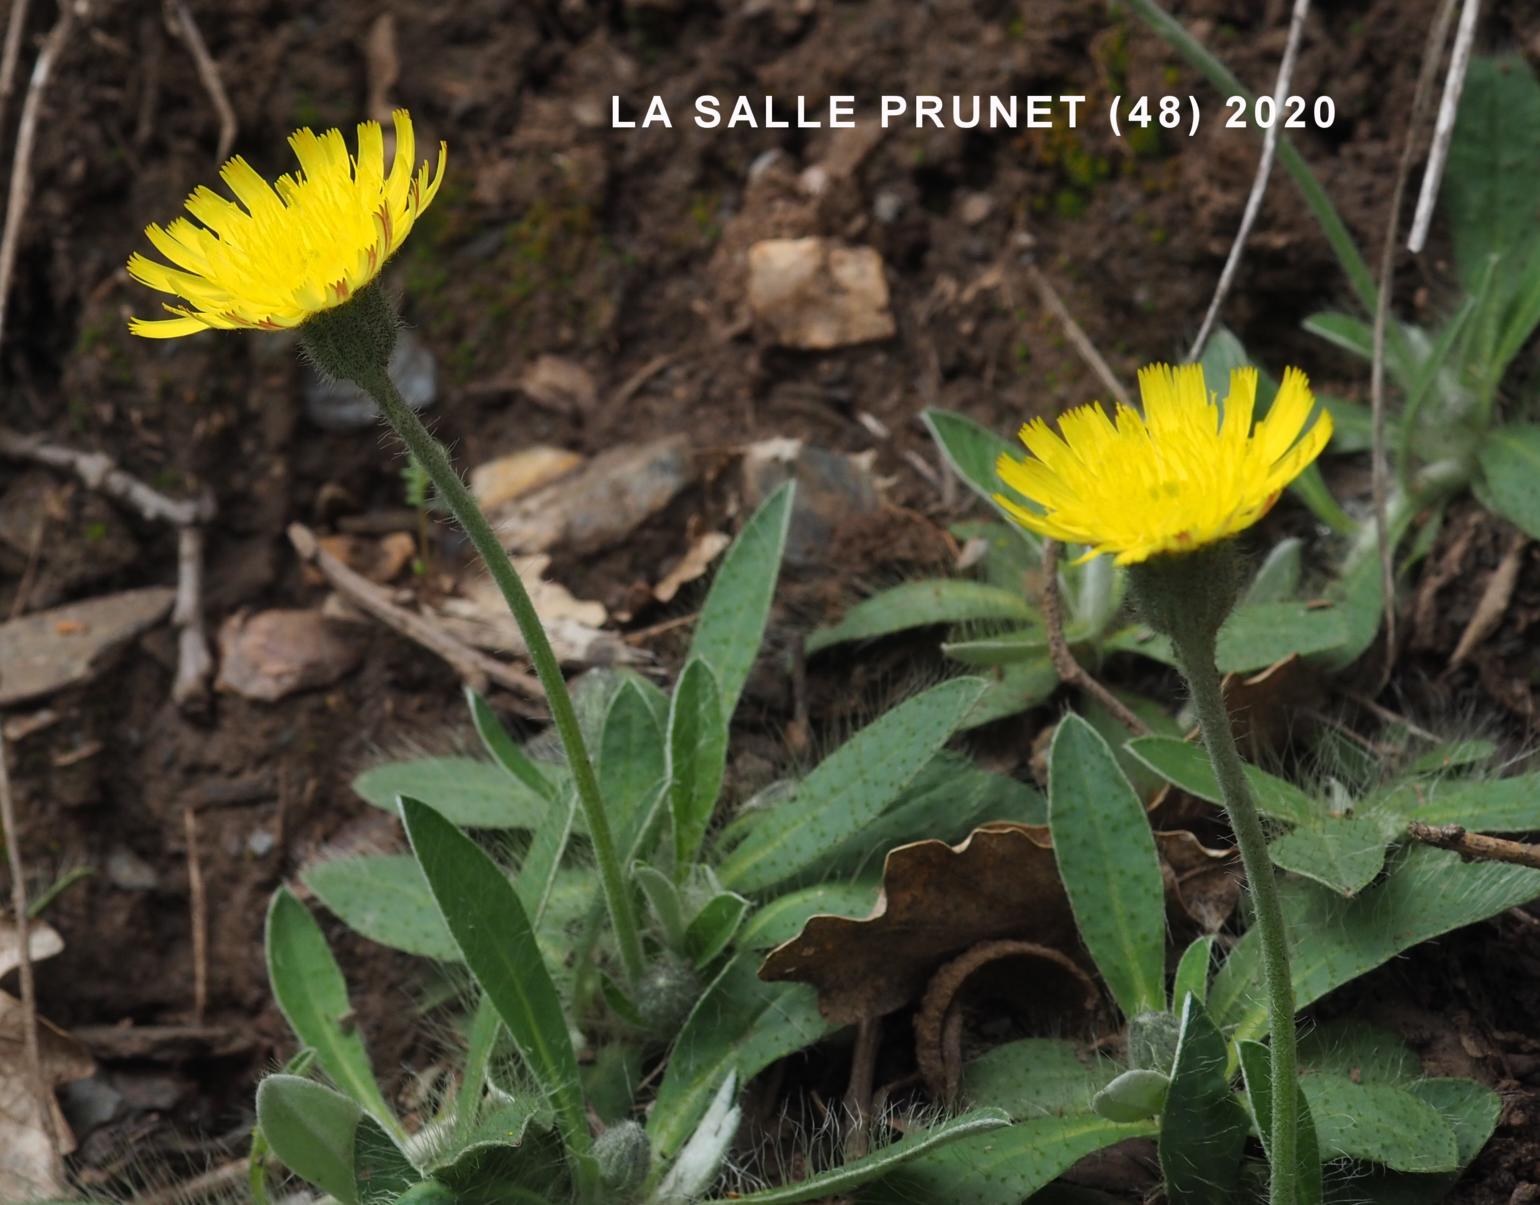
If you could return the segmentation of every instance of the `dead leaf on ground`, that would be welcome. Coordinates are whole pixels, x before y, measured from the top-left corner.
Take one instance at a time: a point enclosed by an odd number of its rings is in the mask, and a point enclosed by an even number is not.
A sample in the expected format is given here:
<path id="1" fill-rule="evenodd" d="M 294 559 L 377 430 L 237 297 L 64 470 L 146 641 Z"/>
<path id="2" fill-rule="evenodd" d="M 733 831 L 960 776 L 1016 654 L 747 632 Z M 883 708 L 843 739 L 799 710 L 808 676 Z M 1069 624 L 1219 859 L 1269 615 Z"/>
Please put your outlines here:
<path id="1" fill-rule="evenodd" d="M 667 603 L 675 597 L 682 586 L 703 576 L 712 562 L 730 544 L 730 537 L 724 533 L 713 531 L 702 535 L 694 541 L 684 555 L 654 587 L 653 594 L 657 601 Z"/>
<path id="2" fill-rule="evenodd" d="M 865 919 L 819 915 L 809 919 L 800 935 L 770 952 L 759 972 L 762 979 L 808 983 L 817 989 L 822 1015 L 838 1024 L 885 1016 L 917 998 L 941 964 L 982 942 L 1014 938 L 1068 953 L 1079 946 L 1073 917 L 1044 827 L 1009 824 L 981 826 L 955 847 L 934 839 L 893 848 L 885 860 L 883 892 L 872 915 Z"/>
<path id="3" fill-rule="evenodd" d="M 1227 923 L 1238 902 L 1242 884 L 1240 865 L 1236 850 L 1206 848 L 1191 831 L 1160 831 L 1155 834 L 1169 906 L 1208 933 L 1215 933 Z"/>
<path id="4" fill-rule="evenodd" d="M 32 920 L 28 926 L 28 945 L 32 962 L 36 963 L 62 952 L 64 946 L 63 939 L 55 929 L 44 921 Z M 20 936 L 17 925 L 7 917 L 0 917 L 0 980 L 20 965 Z"/>
<path id="5" fill-rule="evenodd" d="M 609 615 L 601 602 L 577 599 L 566 587 L 543 576 L 550 563 L 550 557 L 543 554 L 513 559 L 556 654 L 564 663 L 589 666 L 621 664 L 645 659 L 641 653 L 629 646 L 614 632 L 601 630 Z M 435 612 L 437 619 L 460 640 L 489 652 L 524 655 L 527 651 L 521 634 L 497 586 L 483 570 L 472 569 L 459 581 L 459 595 L 441 600 Z"/>
<path id="6" fill-rule="evenodd" d="M 60 1181 L 43 1106 L 29 1070 L 25 1053 L 25 1012 L 19 1000 L 0 991 L 0 1201 L 36 1200 L 67 1196 L 67 1186 Z M 96 1065 L 83 1045 L 40 1017 L 37 1024 L 39 1052 L 53 1125 L 63 1155 L 75 1150 L 74 1138 L 51 1091 L 58 1086 L 93 1075 Z M 28 946 L 34 962 L 54 955 L 65 947 L 60 935 L 45 922 L 33 921 L 29 926 Z M 19 965 L 20 946 L 18 929 L 9 919 L 0 919 L 0 979 Z"/>
<path id="7" fill-rule="evenodd" d="M 480 464 L 470 471 L 469 482 L 473 495 L 484 510 L 490 511 L 542 488 L 574 472 L 584 463 L 584 457 L 576 452 L 548 445 L 533 445 Z"/>
<path id="8" fill-rule="evenodd" d="M 1072 959 L 1060 950 L 1022 940 L 998 940 L 979 943 L 935 971 L 914 1019 L 917 1065 L 932 1096 L 949 1104 L 955 1103 L 962 1082 L 962 1036 L 967 1007 L 985 1001 L 1021 1020 L 1031 1032 L 1061 1032 L 1066 1017 L 1093 1015 L 1099 998 L 1096 982 Z M 1029 972 L 1020 964 L 1031 963 Z"/>
<path id="9" fill-rule="evenodd" d="M 318 537 L 321 549 L 365 577 L 377 583 L 386 584 L 395 580 L 417 554 L 416 540 L 409 532 L 392 532 L 376 538 L 347 534 L 337 534 Z M 311 570 L 316 580 L 325 580 L 319 571 Z"/>
<path id="10" fill-rule="evenodd" d="M 1449 668 L 1453 669 L 1463 663 L 1480 644 L 1499 627 L 1511 601 L 1528 544 L 1528 538 L 1523 532 L 1515 531 L 1499 563 L 1490 575 L 1467 624 L 1449 661 Z"/>
<path id="11" fill-rule="evenodd" d="M 1317 709 L 1326 697 L 1321 674 L 1310 662 L 1295 653 L 1262 670 L 1249 675 L 1229 674 L 1223 681 L 1224 699 L 1236 736 L 1252 761 L 1265 761 L 1267 755 L 1300 735 L 1301 712 Z"/>

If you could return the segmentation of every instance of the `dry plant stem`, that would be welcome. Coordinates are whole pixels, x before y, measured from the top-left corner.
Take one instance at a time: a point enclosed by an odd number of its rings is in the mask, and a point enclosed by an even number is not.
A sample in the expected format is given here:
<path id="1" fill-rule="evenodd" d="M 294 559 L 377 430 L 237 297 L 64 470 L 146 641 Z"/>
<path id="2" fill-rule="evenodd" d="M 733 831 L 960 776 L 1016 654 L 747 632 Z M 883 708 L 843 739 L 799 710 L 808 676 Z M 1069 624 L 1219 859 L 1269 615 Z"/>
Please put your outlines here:
<path id="1" fill-rule="evenodd" d="M 60 1137 L 55 1128 L 55 1104 L 44 1075 L 39 1044 L 36 987 L 30 951 L 30 913 L 15 810 L 9 779 L 5 738 L 0 730 L 0 824 L 3 828 L 11 886 L 11 903 L 18 944 L 17 954 L 21 992 L 23 1041 L 25 1065 L 52 1151 L 54 1179 L 62 1183 L 62 1162 Z"/>
<path id="2" fill-rule="evenodd" d="M 1386 426 L 1385 367 L 1386 339 L 1395 252 L 1401 205 L 1417 142 L 1417 133 L 1430 96 L 1433 79 L 1447 37 L 1455 0 L 1443 0 L 1429 34 L 1408 120 L 1406 134 L 1386 220 L 1382 243 L 1373 327 L 1373 350 L 1371 370 L 1372 440 L 1371 474 L 1375 529 L 1379 552 L 1382 596 L 1386 638 L 1384 673 L 1388 674 L 1395 660 L 1396 638 L 1393 551 L 1389 538 L 1387 433 Z"/>
<path id="3" fill-rule="evenodd" d="M 196 808 L 186 807 L 184 811 L 184 828 L 187 851 L 192 948 L 194 964 L 194 1026 L 203 1025 L 207 1005 L 207 962 L 208 922 L 205 884 L 200 856 Z"/>
<path id="4" fill-rule="evenodd" d="M 1214 296 L 1187 358 L 1195 362 L 1201 354 L 1236 277 L 1245 246 L 1260 210 L 1271 174 L 1278 142 L 1280 121 L 1276 120 L 1267 127 L 1254 181 L 1244 209 L 1240 225 L 1221 273 Z M 1288 36 L 1272 97 L 1275 114 L 1281 114 L 1291 83 L 1310 0 L 1295 0 Z"/>
<path id="5" fill-rule="evenodd" d="M 1046 541 L 1043 562 L 1044 583 L 1041 602 L 1050 657 L 1056 672 L 1062 682 L 1077 687 L 1089 695 L 1137 737 L 1150 735 L 1152 731 L 1147 724 L 1129 709 L 1080 664 L 1071 651 L 1064 635 L 1061 602 L 1058 587 L 1058 567 L 1063 547 L 1056 541 Z"/>
<path id="6" fill-rule="evenodd" d="M 237 119 L 225 89 L 218 69 L 184 0 L 167 0 L 166 9 L 167 22 L 173 32 L 186 46 L 193 59 L 200 79 L 218 116 L 219 132 L 215 163 L 222 164 L 227 158 L 238 131 Z"/>
<path id="7" fill-rule="evenodd" d="M 178 532 L 178 583 L 171 623 L 178 631 L 178 664 L 172 692 L 174 702 L 181 707 L 206 700 L 213 662 L 204 627 L 202 605 L 203 530 L 199 525 L 182 526 Z"/>
<path id="8" fill-rule="evenodd" d="M 845 1143 L 844 1153 L 847 1161 L 863 1157 L 869 1153 L 871 1106 L 874 1088 L 875 1064 L 882 1034 L 881 1020 L 867 1017 L 859 1021 L 854 1045 L 850 1077 L 844 1100 L 845 1115 L 850 1126 Z"/>
<path id="9" fill-rule="evenodd" d="M 55 63 L 73 29 L 75 18 L 74 0 L 64 0 L 60 7 L 58 19 L 46 37 L 35 61 L 21 113 L 13 158 L 4 227 L 0 237 L 0 339 L 4 335 L 8 296 L 19 245 L 20 231 L 31 194 L 31 164 L 43 96 Z"/>
<path id="10" fill-rule="evenodd" d="M 16 70 L 19 57 L 21 39 L 25 29 L 29 8 L 29 0 L 12 0 L 8 20 L 3 50 L 0 54 L 0 129 L 4 128 L 6 113 L 15 85 Z"/>
<path id="11" fill-rule="evenodd" d="M 1283 913 L 1263 827 L 1251 796 L 1223 697 L 1221 677 L 1215 661 L 1216 631 L 1201 631 L 1195 625 L 1171 636 L 1192 693 L 1206 747 L 1218 780 L 1251 891 L 1262 950 L 1271 1025 L 1271 1083 L 1292 1085 L 1297 1077 L 1295 1007 Z M 1294 1093 L 1275 1089 L 1270 1148 L 1270 1202 L 1274 1205 L 1294 1205 L 1297 1155 L 1297 1106 Z"/>
<path id="12" fill-rule="evenodd" d="M 5 427 L 0 427 L 0 454 L 74 473 L 89 488 L 130 506 L 148 521 L 163 521 L 181 527 L 209 521 L 214 515 L 213 499 L 206 495 L 197 499 L 173 500 L 125 471 L 103 453 L 83 452 Z"/>
<path id="13" fill-rule="evenodd" d="M 1101 380 L 1113 398 L 1122 406 L 1133 408 L 1131 399 L 1096 348 L 1068 310 L 1054 286 L 1035 264 L 1028 262 L 1024 266 L 1027 275 L 1043 302 L 1061 323 L 1071 344 L 1086 363 Z"/>
<path id="14" fill-rule="evenodd" d="M 1408 827 L 1408 835 L 1416 841 L 1439 848 L 1454 851 L 1467 860 L 1502 862 L 1531 868 L 1540 869 L 1540 845 L 1520 842 L 1469 832 L 1462 825 L 1430 825 L 1414 820 Z"/>
<path id="15" fill-rule="evenodd" d="M 1452 139 L 1460 100 L 1470 61 L 1480 4 L 1478 0 L 1464 0 L 1435 126 L 1434 136 L 1424 173 L 1411 233 L 1408 240 L 1408 251 L 1420 255 L 1426 241 Z"/>
<path id="16" fill-rule="evenodd" d="M 382 365 L 357 383 L 378 402 L 386 419 L 429 474 L 446 505 L 467 534 L 502 593 L 518 625 L 543 688 L 571 770 L 600 876 L 601 886 L 628 982 L 634 985 L 643 970 L 643 953 L 631 900 L 592 763 L 559 664 L 526 589 L 496 535 L 443 448 L 399 394 Z"/>
<path id="17" fill-rule="evenodd" d="M 391 602 L 386 591 L 323 550 L 313 532 L 299 523 L 289 525 L 287 534 L 293 546 L 302 559 L 315 565 L 342 597 L 379 621 L 440 657 L 454 669 L 466 683 L 484 694 L 490 681 L 514 693 L 534 699 L 544 698 L 544 692 L 539 680 L 516 670 L 464 643 L 425 618 Z M 521 712 L 534 718 L 542 714 L 524 708 Z"/>

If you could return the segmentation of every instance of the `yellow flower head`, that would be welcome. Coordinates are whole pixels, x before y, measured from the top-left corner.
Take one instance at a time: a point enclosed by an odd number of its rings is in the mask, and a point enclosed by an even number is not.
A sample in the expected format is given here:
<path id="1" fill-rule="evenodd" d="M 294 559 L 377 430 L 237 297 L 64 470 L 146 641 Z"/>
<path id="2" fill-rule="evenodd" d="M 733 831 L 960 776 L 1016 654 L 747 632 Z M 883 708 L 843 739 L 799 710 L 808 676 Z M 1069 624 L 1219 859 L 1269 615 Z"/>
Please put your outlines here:
<path id="1" fill-rule="evenodd" d="M 1040 418 L 1025 425 L 1019 435 L 1032 455 L 1022 460 L 1002 454 L 996 467 L 1004 484 L 1042 509 L 1031 509 L 1001 494 L 996 499 L 1025 528 L 1054 540 L 1090 546 L 1086 558 L 1113 552 L 1118 564 L 1138 563 L 1161 554 L 1189 552 L 1236 534 L 1262 518 L 1285 487 L 1317 457 L 1330 438 L 1333 424 L 1325 411 L 1306 429 L 1315 406 L 1305 374 L 1289 368 L 1267 416 L 1252 428 L 1258 372 L 1250 366 L 1233 370 L 1222 409 L 1207 391 L 1201 365 L 1178 366 L 1150 365 L 1138 374 L 1144 414 L 1120 405 L 1113 420 L 1096 404 L 1076 408 L 1060 416 L 1058 435 Z"/>
<path id="2" fill-rule="evenodd" d="M 211 329 L 279 329 L 299 326 L 315 313 L 342 304 L 375 278 L 432 200 L 442 179 L 446 149 L 441 141 L 437 168 L 430 181 L 427 162 L 414 170 L 415 144 L 410 115 L 399 109 L 394 112 L 395 152 L 389 175 L 385 173 L 382 130 L 376 121 L 359 123 L 357 156 L 350 155 L 341 130 L 298 130 L 288 138 L 300 165 L 298 173 L 281 175 L 272 186 L 241 157 L 231 159 L 220 172 L 239 205 L 200 185 L 187 200 L 186 209 L 199 224 L 179 217 L 165 227 L 152 223 L 145 232 L 174 268 L 135 253 L 127 263 L 129 274 L 148 287 L 182 298 L 187 305 L 164 305 L 175 318 L 158 320 L 131 319 L 131 332 L 148 338 L 172 338 Z"/>

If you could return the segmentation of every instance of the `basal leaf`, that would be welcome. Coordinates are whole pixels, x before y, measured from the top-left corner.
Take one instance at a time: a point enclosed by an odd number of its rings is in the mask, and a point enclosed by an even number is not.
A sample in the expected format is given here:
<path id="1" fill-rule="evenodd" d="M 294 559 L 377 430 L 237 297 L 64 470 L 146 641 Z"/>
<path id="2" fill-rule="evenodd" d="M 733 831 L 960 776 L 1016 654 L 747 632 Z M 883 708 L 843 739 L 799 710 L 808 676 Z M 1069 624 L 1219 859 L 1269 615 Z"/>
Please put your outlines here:
<path id="1" fill-rule="evenodd" d="M 302 880 L 321 902 L 356 932 L 373 941 L 415 955 L 446 961 L 459 961 L 459 951 L 442 920 L 416 861 L 408 855 L 368 855 L 313 863 L 300 872 Z"/>
<path id="2" fill-rule="evenodd" d="M 1055 855 L 1083 941 L 1125 1016 L 1166 1010 L 1164 893 L 1160 863 L 1144 807 L 1123 774 L 1108 744 L 1085 721 L 1070 713 L 1060 722 L 1049 753 L 1049 820 Z"/>
<path id="3" fill-rule="evenodd" d="M 501 829 L 506 828 L 535 829 L 546 815 L 546 799 L 492 762 L 462 757 L 429 757 L 379 765 L 359 775 L 352 783 L 355 791 L 374 806 L 395 813 L 397 797 L 404 795 L 426 800 L 455 824 L 473 828 Z"/>
<path id="4" fill-rule="evenodd" d="M 316 1060 L 334 1084 L 363 1109 L 395 1128 L 397 1123 L 378 1086 L 360 1033 L 351 1021 L 352 1009 L 345 981 L 322 932 L 309 910 L 286 888 L 279 887 L 271 902 L 266 923 L 266 949 L 269 977 L 275 999 L 299 1040 L 316 1052 Z"/>
<path id="5" fill-rule="evenodd" d="M 951 679 L 893 708 L 825 759 L 799 784 L 794 797 L 781 803 L 736 846 L 717 868 L 722 884 L 750 894 L 787 879 L 814 863 L 825 851 L 871 822 L 893 801 L 954 732 L 980 693 L 980 684 L 974 679 Z"/>
<path id="6" fill-rule="evenodd" d="M 1183 1004 L 1180 1034 L 1157 1145 L 1167 1198 L 1175 1205 L 1229 1205 L 1235 1199 L 1243 1149 L 1249 1127 L 1244 1111 L 1230 1089 L 1225 1040 L 1200 1003 L 1190 995 Z"/>
<path id="7" fill-rule="evenodd" d="M 292 1172 L 335 1198 L 342 1205 L 358 1205 L 353 1162 L 354 1138 L 362 1113 L 355 1102 L 319 1084 L 295 1076 L 278 1074 L 265 1077 L 258 1086 L 256 1102 L 258 1123 L 271 1150 Z"/>
<path id="8" fill-rule="evenodd" d="M 807 653 L 813 653 L 839 643 L 873 639 L 913 628 L 969 621 L 994 620 L 1027 623 L 1037 621 L 1037 613 L 1022 594 L 958 577 L 910 582 L 889 588 L 852 606 L 838 624 L 816 630 L 806 640 Z"/>
<path id="9" fill-rule="evenodd" d="M 680 875 L 695 862 L 717 804 L 726 764 L 728 735 L 724 707 L 711 667 L 703 660 L 688 661 L 676 686 L 669 715 L 667 777 L 675 846 L 675 865 Z"/>

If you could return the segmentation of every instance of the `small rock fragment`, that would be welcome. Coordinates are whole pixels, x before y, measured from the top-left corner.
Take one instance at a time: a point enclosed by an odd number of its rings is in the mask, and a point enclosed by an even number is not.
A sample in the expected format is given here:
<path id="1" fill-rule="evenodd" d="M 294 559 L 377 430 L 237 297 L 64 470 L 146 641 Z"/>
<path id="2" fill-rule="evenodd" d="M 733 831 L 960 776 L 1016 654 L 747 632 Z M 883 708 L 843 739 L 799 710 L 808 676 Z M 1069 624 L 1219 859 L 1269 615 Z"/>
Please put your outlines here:
<path id="1" fill-rule="evenodd" d="M 524 553 L 544 552 L 558 547 L 576 554 L 591 553 L 620 541 L 665 506 L 695 479 L 696 468 L 686 436 L 678 433 L 635 446 L 621 446 L 599 455 L 582 470 L 518 500 L 490 517 L 504 544 L 512 551 Z"/>
<path id="2" fill-rule="evenodd" d="M 107 879 L 113 886 L 126 891 L 153 891 L 159 886 L 159 877 L 154 867 L 125 846 L 119 846 L 110 852 L 105 862 L 104 871 Z"/>
<path id="3" fill-rule="evenodd" d="M 573 361 L 549 354 L 542 354 L 524 372 L 518 382 L 520 390 L 539 405 L 564 414 L 581 416 L 591 412 L 597 402 L 597 389 L 593 379 L 586 369 Z"/>
<path id="4" fill-rule="evenodd" d="M 577 469 L 583 462 L 583 457 L 575 452 L 545 445 L 535 445 L 486 462 L 472 469 L 469 476 L 470 487 L 477 501 L 484 510 L 492 510 L 543 487 Z"/>
<path id="5" fill-rule="evenodd" d="M 216 686 L 219 690 L 270 703 L 296 692 L 332 684 L 358 665 L 363 651 L 343 626 L 314 610 L 271 610 L 252 615 L 241 613 L 229 617 L 220 630 L 221 668 Z"/>
<path id="6" fill-rule="evenodd" d="M 166 587 L 148 587 L 74 603 L 0 623 L 0 708 L 47 694 L 91 678 L 103 654 L 156 624 L 169 612 L 176 591 Z"/>
<path id="7" fill-rule="evenodd" d="M 813 350 L 824 350 L 891 337 L 895 331 L 881 256 L 871 248 L 845 246 L 821 237 L 768 240 L 757 242 L 748 251 L 748 299 L 755 316 L 771 330 L 777 342 L 785 346 Z"/>
<path id="8" fill-rule="evenodd" d="M 777 438 L 750 445 L 743 456 L 742 473 L 746 503 L 755 508 L 781 483 L 792 477 L 798 482 L 785 550 L 786 562 L 796 565 L 821 564 L 837 527 L 850 517 L 875 512 L 881 503 L 872 471 L 873 453 L 847 455 L 804 444 L 801 440 Z"/>

